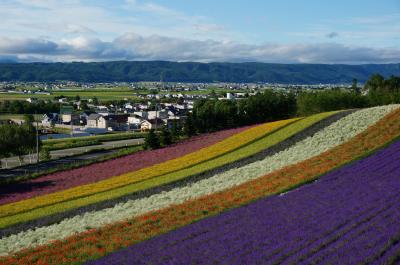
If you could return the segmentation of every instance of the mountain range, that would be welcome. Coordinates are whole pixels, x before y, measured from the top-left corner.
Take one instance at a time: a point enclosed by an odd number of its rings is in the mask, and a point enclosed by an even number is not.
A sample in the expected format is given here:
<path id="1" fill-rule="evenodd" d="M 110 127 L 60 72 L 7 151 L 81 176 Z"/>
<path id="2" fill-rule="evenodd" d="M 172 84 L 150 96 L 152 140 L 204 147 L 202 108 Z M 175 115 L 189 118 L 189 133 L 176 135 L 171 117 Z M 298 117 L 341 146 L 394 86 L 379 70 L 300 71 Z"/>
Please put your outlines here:
<path id="1" fill-rule="evenodd" d="M 351 83 L 354 77 L 363 84 L 373 73 L 378 73 L 386 77 L 393 75 L 400 76 L 400 64 L 375 64 L 353 65 L 331 64 L 280 64 L 251 62 L 247 63 L 209 63 L 187 62 L 153 61 L 116 61 L 112 62 L 92 62 L 88 63 L 82 62 L 60 63 L 0 63 L 0 81 L 29 81 L 48 82 L 64 80 L 86 82 L 158 81 L 171 82 L 263 82 L 289 84 L 315 84 L 322 83 L 326 84 Z"/>

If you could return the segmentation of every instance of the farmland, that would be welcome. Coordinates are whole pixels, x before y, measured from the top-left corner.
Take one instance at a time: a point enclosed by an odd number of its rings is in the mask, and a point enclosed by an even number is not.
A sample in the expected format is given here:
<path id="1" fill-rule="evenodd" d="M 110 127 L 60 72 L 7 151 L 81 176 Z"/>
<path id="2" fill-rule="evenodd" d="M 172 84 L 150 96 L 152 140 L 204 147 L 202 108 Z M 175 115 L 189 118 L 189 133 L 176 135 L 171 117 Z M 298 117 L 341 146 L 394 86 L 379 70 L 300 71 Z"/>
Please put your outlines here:
<path id="1" fill-rule="evenodd" d="M 71 87 L 71 88 L 60 90 L 52 90 L 50 94 L 42 94 L 20 93 L 17 92 L 13 93 L 0 93 L 0 101 L 9 100 L 25 100 L 34 97 L 39 99 L 48 100 L 52 99 L 56 97 L 63 97 L 74 98 L 78 96 L 82 99 L 87 100 L 92 99 L 96 97 L 99 101 L 122 100 L 131 100 L 136 101 L 141 99 L 135 94 L 146 95 L 152 93 L 150 89 L 142 90 L 134 90 L 131 88 L 126 87 L 104 88 L 90 88 L 86 89 Z M 165 94 L 178 93 L 190 95 L 208 95 L 213 91 L 217 93 L 224 94 L 230 92 L 246 92 L 243 90 L 236 90 L 217 88 L 210 87 L 206 89 L 201 90 L 189 91 L 160 91 L 159 94 Z M 36 91 L 36 89 L 30 88 L 32 89 L 27 88 L 31 91 Z"/>
<path id="2" fill-rule="evenodd" d="M 10 184 L 8 193 L 0 197 L 0 264 L 81 264 L 88 261 L 94 264 L 138 264 L 150 262 L 154 264 L 223 263 L 233 264 L 282 263 L 306 264 L 317 263 L 350 264 L 363 262 L 394 263 L 398 261 L 398 242 L 400 235 L 398 219 L 399 196 L 400 118 L 400 110 L 398 104 L 364 109 L 331 112 L 228 130 L 194 137 L 162 149 L 141 151 L 131 155 L 79 168 L 47 175 L 21 183 Z"/>

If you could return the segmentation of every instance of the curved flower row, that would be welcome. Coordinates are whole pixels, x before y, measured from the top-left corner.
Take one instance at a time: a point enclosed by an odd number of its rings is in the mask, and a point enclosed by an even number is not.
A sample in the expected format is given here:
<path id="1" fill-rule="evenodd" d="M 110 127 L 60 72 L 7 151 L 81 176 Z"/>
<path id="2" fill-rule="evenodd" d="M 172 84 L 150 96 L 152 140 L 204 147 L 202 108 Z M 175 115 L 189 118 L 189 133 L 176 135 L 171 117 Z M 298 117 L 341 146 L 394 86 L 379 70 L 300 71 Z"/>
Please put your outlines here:
<path id="1" fill-rule="evenodd" d="M 23 186 L 19 183 L 15 183 L 2 186 L 8 193 L 0 195 L 0 205 L 6 204 L 30 198 L 37 196 L 51 193 L 85 184 L 92 183 L 108 178 L 144 168 L 176 158 L 212 145 L 227 138 L 250 128 L 252 128 L 248 126 L 221 131 L 192 137 L 181 141 L 173 145 L 161 149 L 151 150 L 144 150 L 130 155 L 78 168 L 50 174 L 33 179 L 25 181 Z M 51 183 L 51 185 L 40 185 L 44 183 Z"/>
<path id="2" fill-rule="evenodd" d="M 329 112 L 311 116 L 284 127 L 280 130 L 266 136 L 259 140 L 221 156 L 181 170 L 125 186 L 104 192 L 98 193 L 85 197 L 54 204 L 18 214 L 0 218 L 0 227 L 3 228 L 20 223 L 59 213 L 65 216 L 65 210 L 71 210 L 86 206 L 104 202 L 134 193 L 150 189 L 154 187 L 181 180 L 193 175 L 198 174 L 211 169 L 216 168 L 255 154 L 284 140 L 304 129 L 321 120 L 334 114 L 336 112 Z"/>
<path id="3" fill-rule="evenodd" d="M 35 245 L 44 244 L 52 240 L 65 238 L 65 237 L 74 233 L 82 232 L 91 228 L 95 228 L 131 217 L 140 215 L 150 211 L 158 210 L 173 204 L 177 204 L 229 188 L 247 181 L 261 176 L 272 171 L 309 158 L 312 156 L 319 154 L 330 148 L 340 144 L 357 134 L 392 109 L 392 107 L 385 108 L 375 108 L 358 111 L 343 118 L 310 137 L 279 153 L 243 167 L 233 169 L 206 179 L 175 189 L 150 196 L 150 197 L 118 204 L 112 208 L 105 209 L 100 211 L 88 213 L 65 220 L 58 224 L 24 232 L 4 238 L 0 242 L 4 247 L 0 251 L 6 253 L 31 245 Z M 348 124 L 358 123 L 358 127 L 348 126 Z M 308 150 L 309 146 L 313 148 L 313 152 Z M 328 138 L 332 135 L 336 135 L 336 138 Z M 278 163 L 278 161 L 285 161 L 286 163 Z"/>
<path id="4" fill-rule="evenodd" d="M 3 217 L 36 208 L 64 201 L 105 191 L 133 183 L 160 175 L 175 171 L 201 162 L 230 151 L 255 140 L 279 128 L 297 120 L 297 118 L 263 124 L 249 129 L 226 139 L 213 145 L 187 155 L 158 164 L 136 171 L 128 173 L 90 184 L 88 184 L 46 195 L 41 196 L 22 201 L 0 206 L 0 217 Z"/>
<path id="5" fill-rule="evenodd" d="M 369 157 L 328 173 L 311 185 L 295 190 L 284 196 L 276 196 L 261 199 L 248 205 L 225 212 L 213 218 L 202 220 L 193 224 L 111 254 L 87 265 L 126 264 L 209 264 L 213 263 L 236 264 L 260 264 L 266 261 L 271 264 L 370 264 L 379 257 L 383 250 L 387 250 L 396 245 L 395 237 L 400 235 L 399 221 L 400 215 L 400 180 L 400 141 L 397 142 Z"/>
<path id="6" fill-rule="evenodd" d="M 239 206 L 265 196 L 283 191 L 314 179 L 333 168 L 348 162 L 387 143 L 400 135 L 400 111 L 397 110 L 376 124 L 347 142 L 317 156 L 297 164 L 276 171 L 254 180 L 226 190 L 157 211 L 153 212 L 99 229 L 89 231 L 52 244 L 32 249 L 28 249 L 4 258 L 0 258 L 0 264 L 30 264 L 34 262 L 45 264 L 62 264 L 81 263 L 90 259 L 97 258 L 124 247 L 193 222 L 194 221 L 220 212 L 230 208 Z"/>

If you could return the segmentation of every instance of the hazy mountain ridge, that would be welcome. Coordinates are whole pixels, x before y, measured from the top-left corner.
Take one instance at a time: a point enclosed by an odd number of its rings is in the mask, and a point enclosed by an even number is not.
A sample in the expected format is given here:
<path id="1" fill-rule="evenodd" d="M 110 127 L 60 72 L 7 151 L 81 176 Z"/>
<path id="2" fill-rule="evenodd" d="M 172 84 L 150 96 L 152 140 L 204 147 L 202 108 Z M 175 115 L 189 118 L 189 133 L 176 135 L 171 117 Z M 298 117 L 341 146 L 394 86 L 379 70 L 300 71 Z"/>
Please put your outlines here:
<path id="1" fill-rule="evenodd" d="M 354 65 L 330 64 L 284 64 L 262 63 L 209 63 L 154 61 L 116 61 L 112 62 L 101 62 L 85 63 L 81 62 L 65 63 L 0 63 L 0 81 L 49 81 L 64 80 L 90 82 L 135 81 L 153 81 L 180 82 L 212 82 L 216 81 L 227 82 L 264 82 L 293 84 L 294 83 L 310 84 L 323 83 L 350 83 L 354 77 L 360 82 L 365 82 L 373 73 L 379 73 L 386 77 L 393 75 L 400 76 L 400 64 L 376 64 Z"/>

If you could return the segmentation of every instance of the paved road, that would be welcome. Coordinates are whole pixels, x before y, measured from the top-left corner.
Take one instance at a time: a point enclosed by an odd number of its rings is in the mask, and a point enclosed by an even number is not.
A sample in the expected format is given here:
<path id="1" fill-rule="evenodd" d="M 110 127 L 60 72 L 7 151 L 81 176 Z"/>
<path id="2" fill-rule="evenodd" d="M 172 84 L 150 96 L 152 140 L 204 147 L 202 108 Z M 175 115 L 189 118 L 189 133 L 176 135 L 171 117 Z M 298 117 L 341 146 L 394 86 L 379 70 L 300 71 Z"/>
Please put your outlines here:
<path id="1" fill-rule="evenodd" d="M 83 161 L 90 159 L 101 157 L 107 155 L 117 152 L 117 150 L 111 150 L 118 147 L 139 145 L 143 143 L 145 139 L 139 138 L 141 139 L 136 139 L 124 140 L 118 141 L 106 142 L 100 145 L 96 145 L 84 147 L 80 147 L 68 149 L 52 151 L 50 151 L 52 158 L 60 158 L 52 161 L 42 162 L 38 164 L 29 164 L 30 161 L 28 156 L 25 157 L 25 165 L 20 166 L 17 158 L 15 157 L 7 159 L 9 166 L 14 166 L 14 168 L 0 169 L 0 178 L 10 178 L 26 174 L 34 173 L 40 171 L 48 169 L 52 167 L 58 166 L 71 163 Z M 96 149 L 101 149 L 99 148 L 107 149 L 96 152 L 88 154 L 78 155 L 85 152 Z M 32 158 L 32 161 L 35 161 L 36 156 Z M 65 157 L 73 155 L 73 157 Z"/>

